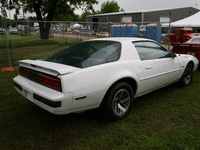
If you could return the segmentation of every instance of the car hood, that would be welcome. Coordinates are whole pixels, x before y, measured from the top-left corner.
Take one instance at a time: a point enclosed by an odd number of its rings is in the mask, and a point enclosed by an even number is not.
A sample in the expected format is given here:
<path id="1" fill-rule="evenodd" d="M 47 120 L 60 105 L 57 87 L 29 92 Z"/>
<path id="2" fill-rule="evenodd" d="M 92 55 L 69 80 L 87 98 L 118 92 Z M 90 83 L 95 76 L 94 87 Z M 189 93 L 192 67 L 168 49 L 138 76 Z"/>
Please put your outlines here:
<path id="1" fill-rule="evenodd" d="M 67 65 L 60 64 L 56 63 L 50 62 L 39 60 L 21 60 L 19 61 L 20 65 L 20 66 L 35 70 L 49 74 L 56 76 L 60 74 L 63 75 L 63 74 L 67 74 L 77 71 L 75 70 L 80 70 L 80 68 L 75 67 Z"/>

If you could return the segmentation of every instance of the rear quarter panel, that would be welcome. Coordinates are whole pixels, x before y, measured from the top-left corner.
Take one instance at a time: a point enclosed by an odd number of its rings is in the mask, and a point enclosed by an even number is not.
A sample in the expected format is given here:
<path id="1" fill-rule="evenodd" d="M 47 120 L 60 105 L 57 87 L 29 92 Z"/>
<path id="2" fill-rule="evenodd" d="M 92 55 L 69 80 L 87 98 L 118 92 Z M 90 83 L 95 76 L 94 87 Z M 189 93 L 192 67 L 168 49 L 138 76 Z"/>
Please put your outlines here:
<path id="1" fill-rule="evenodd" d="M 129 77 L 135 79 L 138 83 L 140 82 L 140 78 L 142 78 L 142 64 L 137 53 L 134 48 L 133 44 L 131 42 L 130 46 L 129 44 L 122 45 L 123 49 L 121 55 L 120 60 L 117 61 L 90 67 L 83 69 L 77 71 L 71 74 L 61 76 L 62 80 L 64 83 L 63 88 L 64 86 L 64 92 L 68 92 L 72 91 L 73 93 L 73 107 L 76 108 L 81 107 L 85 107 L 89 105 L 99 106 L 105 95 L 108 89 L 117 81 L 123 78 Z M 81 100 L 74 100 L 79 97 L 83 97 L 86 96 L 86 98 Z"/>

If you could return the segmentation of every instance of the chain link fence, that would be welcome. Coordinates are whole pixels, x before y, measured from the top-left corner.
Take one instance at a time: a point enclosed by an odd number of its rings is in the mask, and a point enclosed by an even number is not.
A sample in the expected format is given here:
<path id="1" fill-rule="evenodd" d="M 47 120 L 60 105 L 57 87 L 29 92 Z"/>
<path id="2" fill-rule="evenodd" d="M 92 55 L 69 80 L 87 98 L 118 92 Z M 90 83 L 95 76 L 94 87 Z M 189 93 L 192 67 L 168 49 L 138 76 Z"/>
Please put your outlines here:
<path id="1" fill-rule="evenodd" d="M 0 64 L 0 68 L 13 66 L 14 67 L 18 66 L 18 61 L 24 59 L 40 59 L 44 58 L 65 48 L 66 47 L 71 46 L 84 40 L 106 37 L 130 37 L 149 38 L 157 41 L 164 44 L 165 47 L 170 49 L 170 45 L 165 41 L 163 37 L 170 33 L 169 23 L 165 23 L 168 24 L 164 29 L 159 23 L 142 23 L 138 22 L 134 23 L 108 23 L 86 22 L 63 22 L 59 21 L 55 22 L 45 22 L 27 21 L 29 20 L 21 21 L 9 21 L 1 20 L 0 27 Z M 41 28 L 42 25 L 47 26 L 49 25 L 49 29 Z"/>

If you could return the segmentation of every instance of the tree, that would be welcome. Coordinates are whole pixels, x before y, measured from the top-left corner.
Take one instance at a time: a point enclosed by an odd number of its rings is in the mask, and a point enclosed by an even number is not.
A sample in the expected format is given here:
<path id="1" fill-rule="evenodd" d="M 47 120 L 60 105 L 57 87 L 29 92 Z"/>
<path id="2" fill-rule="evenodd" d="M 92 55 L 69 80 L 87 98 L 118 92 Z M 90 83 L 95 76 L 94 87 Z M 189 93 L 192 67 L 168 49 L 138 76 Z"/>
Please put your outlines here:
<path id="1" fill-rule="evenodd" d="M 82 22 L 86 22 L 86 16 L 92 15 L 92 13 L 90 11 L 86 10 L 81 14 L 80 21 Z"/>
<path id="2" fill-rule="evenodd" d="M 72 12 L 76 9 L 74 8 L 81 8 L 79 7 L 84 6 L 89 10 L 93 10 L 93 9 L 92 5 L 98 3 L 97 0 L 0 0 L 1 5 L 7 8 L 8 9 L 14 9 L 16 10 L 16 14 L 19 14 L 19 10 L 22 8 L 24 12 L 28 12 L 32 13 L 35 12 L 36 14 L 37 20 L 38 20 L 41 33 L 41 39 L 45 39 L 43 40 L 49 39 L 49 31 L 51 23 L 49 22 L 53 20 L 55 16 L 57 16 L 61 14 L 65 14 L 69 15 L 74 13 Z M 44 16 L 45 17 L 47 22 L 45 24 L 44 20 Z M 5 13 L 4 9 L 1 10 Z"/>
<path id="3" fill-rule="evenodd" d="M 113 0 L 114 1 L 108 2 L 110 1 L 104 2 L 101 6 L 101 13 L 108 13 L 117 12 L 124 11 L 124 10 L 122 7 L 121 10 L 118 4 L 118 3 Z"/>
<path id="4" fill-rule="evenodd" d="M 53 21 L 79 21 L 80 20 L 79 15 L 77 15 L 73 12 L 68 14 L 63 14 L 55 15 L 53 19 Z"/>

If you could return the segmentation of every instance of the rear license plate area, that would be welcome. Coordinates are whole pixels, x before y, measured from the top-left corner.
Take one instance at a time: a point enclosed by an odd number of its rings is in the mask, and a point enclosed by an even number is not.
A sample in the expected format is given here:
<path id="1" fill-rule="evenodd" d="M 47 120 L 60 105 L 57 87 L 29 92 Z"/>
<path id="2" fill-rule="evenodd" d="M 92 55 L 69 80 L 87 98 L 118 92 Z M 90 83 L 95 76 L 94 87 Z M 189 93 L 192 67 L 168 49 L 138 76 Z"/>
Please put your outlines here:
<path id="1" fill-rule="evenodd" d="M 32 94 L 26 90 L 24 88 L 23 90 L 24 96 L 28 99 L 32 101 Z"/>

